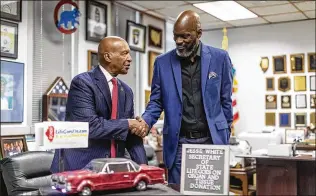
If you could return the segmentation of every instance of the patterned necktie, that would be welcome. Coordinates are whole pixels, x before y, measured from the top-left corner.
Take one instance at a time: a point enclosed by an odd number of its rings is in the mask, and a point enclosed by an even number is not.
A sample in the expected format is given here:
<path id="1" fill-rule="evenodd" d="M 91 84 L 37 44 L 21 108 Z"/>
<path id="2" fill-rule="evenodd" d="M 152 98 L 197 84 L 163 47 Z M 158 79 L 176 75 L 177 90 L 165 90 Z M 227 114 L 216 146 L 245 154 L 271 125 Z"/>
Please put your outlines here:
<path id="1" fill-rule="evenodd" d="M 112 78 L 111 83 L 112 81 L 113 86 L 112 95 L 112 108 L 111 119 L 116 119 L 117 117 L 118 98 L 118 89 L 117 80 L 116 78 Z M 111 158 L 115 158 L 116 156 L 115 141 L 113 140 L 111 140 Z"/>

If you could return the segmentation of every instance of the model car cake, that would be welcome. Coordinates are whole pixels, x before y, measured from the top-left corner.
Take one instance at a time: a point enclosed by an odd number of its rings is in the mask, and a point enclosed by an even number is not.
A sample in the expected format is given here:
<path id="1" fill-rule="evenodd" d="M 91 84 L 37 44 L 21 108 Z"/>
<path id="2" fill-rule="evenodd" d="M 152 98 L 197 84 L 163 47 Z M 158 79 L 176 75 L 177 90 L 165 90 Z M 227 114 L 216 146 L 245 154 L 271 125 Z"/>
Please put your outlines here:
<path id="1" fill-rule="evenodd" d="M 103 158 L 92 160 L 86 167 L 80 170 L 71 171 L 58 173 L 53 174 L 51 178 L 52 180 L 52 188 L 67 194 L 79 193 L 82 195 L 91 195 L 93 191 L 110 190 L 136 187 L 135 188 L 140 191 L 146 190 L 147 185 L 157 184 L 161 183 L 162 184 L 166 184 L 165 178 L 164 169 L 157 167 L 145 165 L 139 165 L 133 161 L 129 159 L 121 158 Z"/>

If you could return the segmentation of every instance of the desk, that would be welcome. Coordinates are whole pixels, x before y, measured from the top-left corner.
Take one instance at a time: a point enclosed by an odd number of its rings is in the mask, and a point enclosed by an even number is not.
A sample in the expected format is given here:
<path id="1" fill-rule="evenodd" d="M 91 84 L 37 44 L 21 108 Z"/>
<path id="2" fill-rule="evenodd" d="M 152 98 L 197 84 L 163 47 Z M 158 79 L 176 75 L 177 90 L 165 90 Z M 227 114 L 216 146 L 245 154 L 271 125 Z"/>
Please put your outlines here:
<path id="1" fill-rule="evenodd" d="M 99 196 L 118 195 L 182 195 L 182 194 L 175 190 L 165 185 L 161 184 L 157 184 L 153 185 L 148 185 L 148 186 L 146 191 L 137 191 L 132 189 L 116 190 L 107 191 L 97 192 L 93 192 L 92 196 Z M 43 187 L 41 188 L 40 189 L 40 195 L 51 196 L 65 196 L 65 194 L 62 194 L 62 193 L 55 190 L 51 189 L 51 187 Z"/>
<path id="2" fill-rule="evenodd" d="M 250 193 L 249 188 L 248 177 L 253 174 L 256 173 L 256 167 L 254 166 L 247 166 L 249 167 L 239 168 L 230 168 L 230 176 L 232 176 L 236 178 L 241 180 L 242 184 L 242 193 L 241 193 L 238 191 L 239 194 L 245 195 L 249 195 Z M 237 193 L 234 189 L 230 189 L 231 192 L 233 192 Z"/>
<path id="3" fill-rule="evenodd" d="M 305 155 L 294 157 L 261 156 L 241 155 L 237 157 L 252 158 L 256 158 L 256 164 L 257 186 L 257 195 L 316 195 L 316 186 L 315 188 L 316 180 L 316 165 L 315 158 L 310 157 Z"/>

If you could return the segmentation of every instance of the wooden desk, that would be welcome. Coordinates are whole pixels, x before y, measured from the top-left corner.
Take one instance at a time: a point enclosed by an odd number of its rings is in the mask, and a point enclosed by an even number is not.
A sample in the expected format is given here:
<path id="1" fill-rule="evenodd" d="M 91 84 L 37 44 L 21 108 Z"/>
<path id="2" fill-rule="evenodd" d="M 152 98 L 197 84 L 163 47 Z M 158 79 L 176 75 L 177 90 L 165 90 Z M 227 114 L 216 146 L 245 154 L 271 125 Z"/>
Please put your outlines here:
<path id="1" fill-rule="evenodd" d="M 241 192 L 239 191 L 236 192 L 234 189 L 230 189 L 230 191 L 235 193 L 244 195 L 248 195 L 250 194 L 249 189 L 249 184 L 248 180 L 249 176 L 254 174 L 255 172 L 256 174 L 256 166 L 247 166 L 249 167 L 239 168 L 230 168 L 230 176 L 232 176 L 236 178 L 241 180 L 242 184 L 242 190 Z"/>
<path id="2" fill-rule="evenodd" d="M 306 155 L 294 157 L 287 157 L 265 156 L 261 156 L 241 155 L 237 157 L 252 158 L 256 158 L 256 164 L 257 186 L 257 195 L 316 195 L 315 187 L 316 181 L 316 165 L 315 158 Z"/>

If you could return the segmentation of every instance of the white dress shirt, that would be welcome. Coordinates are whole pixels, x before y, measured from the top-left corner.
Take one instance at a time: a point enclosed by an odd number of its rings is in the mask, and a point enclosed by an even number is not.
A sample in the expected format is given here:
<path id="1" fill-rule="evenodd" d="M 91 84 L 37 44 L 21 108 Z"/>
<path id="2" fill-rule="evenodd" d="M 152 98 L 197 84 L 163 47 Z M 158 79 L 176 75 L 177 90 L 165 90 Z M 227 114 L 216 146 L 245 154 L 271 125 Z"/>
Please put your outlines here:
<path id="1" fill-rule="evenodd" d="M 112 98 L 112 96 L 113 84 L 111 80 L 112 80 L 113 76 L 105 69 L 100 65 L 99 66 L 100 68 L 107 80 L 109 87 L 111 95 Z"/>

